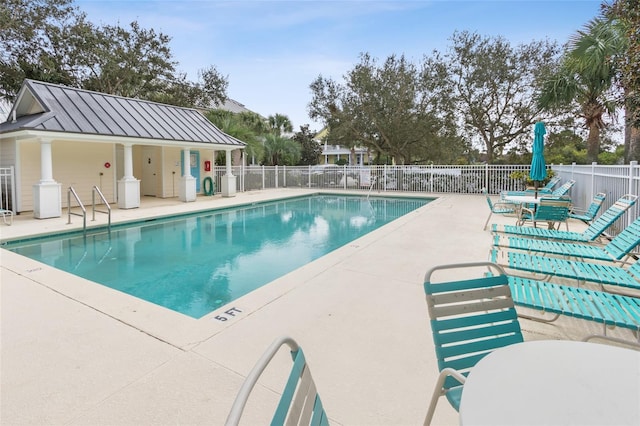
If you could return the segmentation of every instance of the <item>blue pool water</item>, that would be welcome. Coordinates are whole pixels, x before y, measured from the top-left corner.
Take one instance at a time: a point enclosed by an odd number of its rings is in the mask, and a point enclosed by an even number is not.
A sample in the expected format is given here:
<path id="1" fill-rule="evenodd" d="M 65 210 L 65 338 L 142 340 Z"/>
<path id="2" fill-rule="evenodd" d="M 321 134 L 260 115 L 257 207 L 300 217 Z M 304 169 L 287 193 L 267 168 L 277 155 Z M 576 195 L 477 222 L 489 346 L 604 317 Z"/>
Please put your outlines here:
<path id="1" fill-rule="evenodd" d="M 304 265 L 431 201 L 427 199 L 414 199 L 319 195 L 276 201 L 137 223 L 89 234 L 85 238 L 81 233 L 6 243 L 4 248 L 76 275 L 195 318 L 199 318 L 287 273 Z"/>

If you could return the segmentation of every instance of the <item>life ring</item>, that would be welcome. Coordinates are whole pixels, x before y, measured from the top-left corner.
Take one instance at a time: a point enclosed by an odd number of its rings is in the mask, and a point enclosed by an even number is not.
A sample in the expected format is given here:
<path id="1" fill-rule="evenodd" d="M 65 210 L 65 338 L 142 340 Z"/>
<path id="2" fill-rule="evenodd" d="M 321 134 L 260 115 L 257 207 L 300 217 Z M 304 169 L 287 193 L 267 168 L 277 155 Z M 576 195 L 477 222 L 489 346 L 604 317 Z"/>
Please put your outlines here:
<path id="1" fill-rule="evenodd" d="M 215 191 L 214 189 L 214 185 L 213 181 L 211 177 L 208 176 L 204 178 L 203 183 L 203 190 L 205 195 L 208 196 L 214 195 Z"/>

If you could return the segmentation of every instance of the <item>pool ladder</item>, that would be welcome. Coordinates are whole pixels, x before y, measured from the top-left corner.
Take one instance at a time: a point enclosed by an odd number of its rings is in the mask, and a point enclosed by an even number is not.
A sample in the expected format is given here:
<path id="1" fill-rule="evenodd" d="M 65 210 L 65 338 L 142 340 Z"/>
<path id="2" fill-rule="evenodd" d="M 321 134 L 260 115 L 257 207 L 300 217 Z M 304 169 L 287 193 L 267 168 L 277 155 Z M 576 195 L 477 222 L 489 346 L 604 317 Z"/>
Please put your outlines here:
<path id="1" fill-rule="evenodd" d="M 371 192 L 377 181 L 377 176 L 373 176 L 371 180 L 371 182 L 367 195 L 367 200 L 369 199 Z"/>
<path id="2" fill-rule="evenodd" d="M 83 217 L 83 234 L 86 238 L 86 209 L 74 188 L 71 185 L 68 190 L 67 202 L 68 204 L 68 220 L 67 224 L 71 224 L 71 215 L 74 215 Z M 111 207 L 110 205 L 100 190 L 97 186 L 93 186 L 92 193 L 92 221 L 95 221 L 95 212 L 104 213 L 108 215 L 108 231 L 110 234 L 111 220 Z M 97 193 L 107 209 L 106 211 L 96 209 L 96 203 L 95 196 Z M 71 194 L 74 197 L 82 212 L 82 213 L 73 212 L 71 204 Z"/>

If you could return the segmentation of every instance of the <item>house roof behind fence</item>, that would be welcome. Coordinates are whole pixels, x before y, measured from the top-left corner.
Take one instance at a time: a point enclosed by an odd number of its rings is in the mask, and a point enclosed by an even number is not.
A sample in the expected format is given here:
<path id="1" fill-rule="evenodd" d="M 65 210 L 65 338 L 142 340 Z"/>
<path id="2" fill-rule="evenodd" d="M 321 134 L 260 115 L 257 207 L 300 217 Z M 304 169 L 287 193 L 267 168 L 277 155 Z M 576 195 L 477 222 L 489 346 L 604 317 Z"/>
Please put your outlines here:
<path id="1" fill-rule="evenodd" d="M 25 80 L 6 122 L 0 125 L 0 134 L 20 130 L 35 130 L 81 134 L 148 139 L 167 141 L 206 143 L 231 146 L 241 148 L 245 146 L 243 142 L 223 132 L 207 119 L 197 110 L 95 92 L 32 80 Z"/>

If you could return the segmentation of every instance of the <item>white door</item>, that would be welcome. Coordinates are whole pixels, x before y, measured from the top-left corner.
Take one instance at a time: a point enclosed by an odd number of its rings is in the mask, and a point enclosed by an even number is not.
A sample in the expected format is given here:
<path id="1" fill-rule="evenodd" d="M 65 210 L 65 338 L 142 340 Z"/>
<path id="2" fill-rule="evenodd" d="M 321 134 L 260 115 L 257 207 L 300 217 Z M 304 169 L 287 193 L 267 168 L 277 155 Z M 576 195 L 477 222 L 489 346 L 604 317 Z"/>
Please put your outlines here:
<path id="1" fill-rule="evenodd" d="M 157 168 L 158 164 L 157 163 L 156 149 L 152 147 L 143 147 L 142 163 L 143 161 L 142 169 L 143 171 L 141 183 L 142 196 L 156 196 L 156 190 Z"/>

